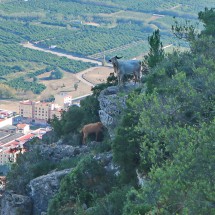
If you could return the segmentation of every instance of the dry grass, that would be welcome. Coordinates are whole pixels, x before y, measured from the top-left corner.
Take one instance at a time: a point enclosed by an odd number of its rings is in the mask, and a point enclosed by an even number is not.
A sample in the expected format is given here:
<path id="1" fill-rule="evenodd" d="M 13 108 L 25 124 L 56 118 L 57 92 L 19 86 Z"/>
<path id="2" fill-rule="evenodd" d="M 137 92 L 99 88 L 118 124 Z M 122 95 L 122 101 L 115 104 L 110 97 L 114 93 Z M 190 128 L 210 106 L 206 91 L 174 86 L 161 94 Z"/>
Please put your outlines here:
<path id="1" fill-rule="evenodd" d="M 63 78 L 59 80 L 44 80 L 39 82 L 43 84 L 47 87 L 42 93 L 38 99 L 42 99 L 48 95 L 54 95 L 60 92 L 67 92 L 75 98 L 76 97 L 83 96 L 83 95 L 91 93 L 91 86 L 81 81 L 77 78 L 78 74 L 71 74 L 73 73 L 64 72 Z M 100 83 L 104 83 L 109 75 L 112 71 L 113 69 L 109 67 L 101 67 L 97 68 L 93 68 L 87 71 L 83 76 L 84 79 L 95 85 Z M 49 76 L 49 73 L 47 73 L 37 77 L 40 78 Z M 74 84 L 78 82 L 78 89 L 76 90 L 75 91 Z"/>
<path id="2" fill-rule="evenodd" d="M 0 109 L 12 111 L 19 112 L 19 103 L 18 101 L 10 100 L 0 100 Z"/>
<path id="3" fill-rule="evenodd" d="M 60 92 L 67 92 L 75 98 L 83 95 L 91 93 L 91 86 L 88 85 L 77 78 L 78 74 L 74 74 L 66 72 L 64 72 L 64 75 L 62 79 L 58 80 L 41 80 L 40 83 L 43 83 L 47 88 L 36 99 L 41 100 L 42 99 L 47 98 L 51 95 L 55 95 Z M 94 84 L 104 83 L 111 72 L 113 72 L 113 68 L 109 67 L 99 67 L 95 68 L 92 68 L 87 70 L 87 71 L 83 76 L 84 79 Z M 2 109 L 19 112 L 19 101 L 9 100 L 0 100 L 0 109 Z M 49 72 L 44 74 L 37 77 L 42 78 L 47 77 L 49 76 Z M 76 83 L 78 83 L 78 88 L 75 92 L 74 85 Z M 30 99 L 34 99 L 36 98 L 28 98 Z"/>
<path id="4" fill-rule="evenodd" d="M 106 80 L 109 75 L 109 74 L 113 72 L 113 68 L 109 67 L 102 67 L 100 68 L 96 68 L 93 70 L 84 74 L 83 77 L 87 80 L 95 85 L 98 84 L 106 82 Z"/>
<path id="5" fill-rule="evenodd" d="M 43 84 L 47 87 L 46 88 L 38 98 L 39 99 L 43 99 L 49 97 L 49 96 L 58 94 L 60 92 L 66 92 L 74 97 L 78 97 L 82 95 L 90 93 L 91 87 L 79 81 L 74 74 L 66 72 L 63 72 L 63 78 L 59 80 L 43 80 L 39 82 Z M 75 92 L 74 84 L 77 83 L 78 83 L 78 87 L 76 91 Z M 49 74 L 47 73 L 38 77 L 42 77 L 49 76 Z"/>

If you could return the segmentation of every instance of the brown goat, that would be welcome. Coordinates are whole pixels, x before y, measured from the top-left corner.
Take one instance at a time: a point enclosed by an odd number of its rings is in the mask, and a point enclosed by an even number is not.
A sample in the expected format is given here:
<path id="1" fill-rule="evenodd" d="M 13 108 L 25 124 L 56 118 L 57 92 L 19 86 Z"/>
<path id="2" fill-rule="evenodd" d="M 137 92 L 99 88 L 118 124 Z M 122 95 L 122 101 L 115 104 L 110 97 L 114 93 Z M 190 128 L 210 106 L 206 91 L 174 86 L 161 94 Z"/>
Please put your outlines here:
<path id="1" fill-rule="evenodd" d="M 97 122 L 95 123 L 91 123 L 84 126 L 81 131 L 83 136 L 82 143 L 85 144 L 86 142 L 86 138 L 87 138 L 89 134 L 95 133 L 96 135 L 96 141 L 98 140 L 98 136 L 99 132 L 102 132 L 102 130 L 104 127 L 104 126 L 101 122 Z"/>

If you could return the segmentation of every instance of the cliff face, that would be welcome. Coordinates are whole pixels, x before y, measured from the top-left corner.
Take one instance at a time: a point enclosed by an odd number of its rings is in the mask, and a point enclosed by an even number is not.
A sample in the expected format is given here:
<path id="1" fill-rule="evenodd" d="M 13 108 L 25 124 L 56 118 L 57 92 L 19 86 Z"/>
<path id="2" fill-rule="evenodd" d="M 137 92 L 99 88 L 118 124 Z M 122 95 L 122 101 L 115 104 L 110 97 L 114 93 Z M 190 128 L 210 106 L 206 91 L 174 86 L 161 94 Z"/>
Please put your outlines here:
<path id="1" fill-rule="evenodd" d="M 20 195 L 11 191 L 6 190 L 3 195 L 1 201 L 1 215 L 36 215 L 46 213 L 48 205 L 48 201 L 53 198 L 53 197 L 58 191 L 60 187 L 60 182 L 63 177 L 71 171 L 71 169 L 67 169 L 60 171 L 53 171 L 49 174 L 38 177 L 30 181 L 26 189 L 29 191 L 27 196 Z M 89 152 L 90 149 L 86 146 L 81 147 L 81 148 L 68 145 L 62 145 L 61 141 L 48 145 L 40 143 L 41 144 L 27 144 L 28 149 L 28 153 L 31 153 L 31 151 L 38 151 L 39 154 L 46 158 L 48 161 L 57 163 L 61 161 L 61 160 L 83 155 Z"/>
<path id="2" fill-rule="evenodd" d="M 58 191 L 60 187 L 60 183 L 64 176 L 70 173 L 73 169 L 65 169 L 61 171 L 53 171 L 48 174 L 38 177 L 30 181 L 27 187 L 28 192 L 27 196 L 17 194 L 12 191 L 8 190 L 4 192 L 1 202 L 1 215 L 37 215 L 46 214 L 48 207 L 49 202 L 54 196 Z M 98 144 L 97 142 L 92 142 L 87 145 L 89 146 L 78 147 L 74 147 L 66 145 L 58 145 L 54 144 L 50 145 L 40 145 L 41 153 L 52 161 L 58 162 L 62 159 L 77 156 L 84 156 Z M 94 159 L 98 160 L 104 166 L 107 171 L 112 171 L 117 172 L 117 168 L 112 164 L 112 154 L 109 152 L 95 155 Z"/>
<path id="3" fill-rule="evenodd" d="M 41 176 L 30 181 L 29 185 L 30 191 L 30 193 L 29 194 L 33 202 L 33 207 L 32 214 L 36 214 L 34 215 L 40 214 L 47 211 L 48 205 L 49 200 L 54 197 L 54 196 L 57 192 L 59 190 L 60 184 L 61 179 L 73 169 L 64 169 L 66 170 L 58 171 L 54 172 L 43 176 Z"/>
<path id="4" fill-rule="evenodd" d="M 30 195 L 26 196 L 16 194 L 12 191 L 6 191 L 3 196 L 1 203 L 2 204 L 1 211 L 1 215 L 32 215 L 45 214 L 47 210 L 49 200 L 52 199 L 59 189 L 61 179 L 73 169 L 64 169 L 66 170 L 59 171 L 55 171 L 49 174 L 35 178 L 35 179 L 31 180 L 28 186 L 29 194 Z"/>
<path id="5" fill-rule="evenodd" d="M 110 134 L 111 139 L 113 139 L 115 135 L 115 129 L 119 123 L 123 111 L 126 107 L 126 100 L 128 96 L 129 92 L 133 91 L 134 89 L 138 87 L 138 85 L 134 85 L 133 83 L 126 83 L 125 86 L 121 87 L 117 86 L 112 86 L 107 88 L 100 93 L 98 100 L 99 100 L 100 108 L 99 113 L 100 119 L 101 121 L 108 130 L 109 136 Z"/>
<path id="6" fill-rule="evenodd" d="M 2 205 L 1 210 L 1 215 L 31 215 L 32 207 L 32 202 L 30 197 L 16 194 L 12 191 L 6 191 L 3 196 L 2 198 L 1 205 Z"/>
<path id="7" fill-rule="evenodd" d="M 61 171 L 53 171 L 46 175 L 41 176 L 31 180 L 27 187 L 28 191 L 28 196 L 24 196 L 16 194 L 12 191 L 6 191 L 3 196 L 1 203 L 1 215 L 31 215 L 46 214 L 49 202 L 54 196 L 58 191 L 60 187 L 60 180 L 73 169 L 66 169 Z M 115 133 L 115 129 L 119 123 L 123 111 L 126 107 L 126 100 L 128 95 L 130 91 L 134 90 L 138 86 L 128 83 L 123 87 L 113 86 L 106 89 L 102 91 L 98 99 L 100 104 L 100 108 L 99 113 L 101 122 L 103 123 L 108 130 L 110 136 L 113 140 Z M 68 145 L 62 143 L 62 141 L 57 141 L 59 142 L 48 145 L 44 144 L 27 145 L 29 153 L 35 150 L 39 150 L 41 155 L 51 162 L 59 162 L 63 159 L 88 154 L 93 147 L 98 143 L 91 143 L 86 146 L 82 146 L 81 148 Z M 107 171 L 113 171 L 118 175 L 118 168 L 112 164 L 112 156 L 111 151 L 107 153 L 99 154 L 95 155 L 95 159 L 100 161 L 104 166 Z"/>
<path id="8" fill-rule="evenodd" d="M 54 162 L 58 162 L 62 160 L 63 159 L 75 157 L 85 153 L 89 152 L 89 148 L 86 147 L 86 146 L 79 148 L 81 147 L 74 147 L 70 145 L 62 144 L 61 141 L 56 142 L 58 143 L 48 144 L 50 145 L 45 144 L 41 144 L 33 145 L 29 146 L 29 150 L 27 151 L 39 150 L 41 155 L 47 160 Z"/>

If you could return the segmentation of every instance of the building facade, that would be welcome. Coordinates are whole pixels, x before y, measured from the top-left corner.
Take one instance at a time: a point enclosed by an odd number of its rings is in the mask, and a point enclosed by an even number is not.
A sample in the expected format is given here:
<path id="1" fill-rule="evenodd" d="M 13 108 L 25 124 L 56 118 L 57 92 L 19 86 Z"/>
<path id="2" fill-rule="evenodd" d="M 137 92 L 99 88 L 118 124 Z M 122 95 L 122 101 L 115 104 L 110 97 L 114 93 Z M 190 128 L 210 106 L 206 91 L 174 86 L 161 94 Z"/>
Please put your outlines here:
<path id="1" fill-rule="evenodd" d="M 12 118 L 6 118 L 4 119 L 0 119 L 0 128 L 2 128 L 9 125 L 12 125 Z"/>
<path id="2" fill-rule="evenodd" d="M 0 165 L 3 165 L 9 162 L 10 162 L 11 156 L 11 154 L 9 153 L 0 152 Z"/>
<path id="3" fill-rule="evenodd" d="M 47 103 L 37 102 L 32 109 L 33 109 L 33 115 L 32 113 L 33 117 L 31 118 L 38 120 L 36 119 L 43 120 L 47 121 L 50 117 L 51 104 Z"/>
<path id="4" fill-rule="evenodd" d="M 58 104 L 42 102 L 38 101 L 31 101 L 28 100 L 20 102 L 19 108 L 19 112 L 20 116 L 37 121 L 45 121 L 47 122 L 48 120 L 53 118 L 55 114 L 59 119 L 61 117 L 62 109 Z"/>
<path id="5" fill-rule="evenodd" d="M 35 103 L 35 102 L 28 100 L 26 100 L 19 103 L 19 112 L 20 116 L 28 118 L 33 118 L 33 111 Z"/>
<path id="6" fill-rule="evenodd" d="M 65 92 L 62 92 L 54 96 L 55 98 L 55 104 L 56 104 L 62 107 L 63 108 L 67 108 L 67 107 L 72 105 L 72 96 Z"/>
<path id="7" fill-rule="evenodd" d="M 28 134 L 30 130 L 30 125 L 28 124 L 17 124 L 17 133 L 19 133 Z"/>

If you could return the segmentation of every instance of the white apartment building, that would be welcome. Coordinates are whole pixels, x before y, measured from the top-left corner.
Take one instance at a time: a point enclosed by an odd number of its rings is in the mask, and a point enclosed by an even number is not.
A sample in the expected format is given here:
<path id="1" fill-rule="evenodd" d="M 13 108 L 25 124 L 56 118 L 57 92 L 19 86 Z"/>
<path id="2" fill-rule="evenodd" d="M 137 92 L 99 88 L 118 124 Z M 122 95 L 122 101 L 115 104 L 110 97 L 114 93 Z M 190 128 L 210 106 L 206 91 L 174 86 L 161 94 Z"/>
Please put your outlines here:
<path id="1" fill-rule="evenodd" d="M 0 128 L 10 125 L 12 125 L 12 117 L 8 118 L 2 119 L 0 119 Z"/>
<path id="2" fill-rule="evenodd" d="M 38 101 L 31 101 L 27 100 L 25 101 L 20 102 L 19 107 L 19 113 L 22 117 L 31 119 L 37 121 L 37 120 L 46 121 L 53 118 L 55 114 L 59 119 L 61 116 L 62 109 L 58 104 L 42 102 Z"/>
<path id="3" fill-rule="evenodd" d="M 30 125 L 28 124 L 17 124 L 17 133 L 19 133 L 28 134 L 30 130 Z"/>
<path id="4" fill-rule="evenodd" d="M 0 165 L 3 165 L 9 162 L 11 158 L 11 154 L 7 153 L 0 152 Z"/>
<path id="5" fill-rule="evenodd" d="M 65 92 L 62 92 L 54 96 L 55 98 L 55 104 L 56 104 L 62 107 L 63 108 L 65 108 L 72 105 L 72 96 Z"/>

